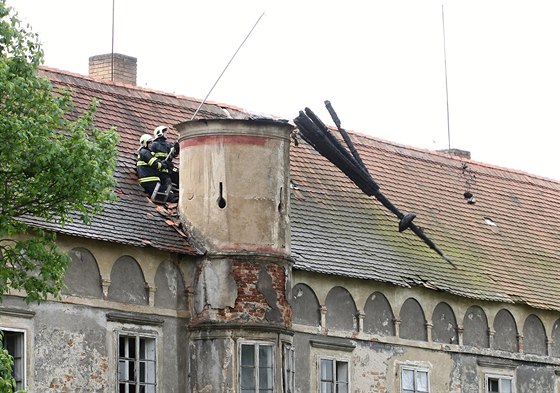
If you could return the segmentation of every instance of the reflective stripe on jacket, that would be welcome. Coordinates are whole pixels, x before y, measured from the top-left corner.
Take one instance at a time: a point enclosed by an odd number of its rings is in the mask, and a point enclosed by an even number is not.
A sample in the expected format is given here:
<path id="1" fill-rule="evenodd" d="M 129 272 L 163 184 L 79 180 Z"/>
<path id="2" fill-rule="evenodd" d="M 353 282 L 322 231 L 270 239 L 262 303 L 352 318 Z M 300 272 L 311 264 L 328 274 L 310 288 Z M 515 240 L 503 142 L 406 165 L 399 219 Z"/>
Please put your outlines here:
<path id="1" fill-rule="evenodd" d="M 163 165 L 161 160 L 154 156 L 153 152 L 147 148 L 143 147 L 138 151 L 137 158 L 136 169 L 139 182 L 142 183 L 152 181 L 159 181 L 164 172 L 166 177 L 167 175 L 168 169 L 161 170 Z"/>

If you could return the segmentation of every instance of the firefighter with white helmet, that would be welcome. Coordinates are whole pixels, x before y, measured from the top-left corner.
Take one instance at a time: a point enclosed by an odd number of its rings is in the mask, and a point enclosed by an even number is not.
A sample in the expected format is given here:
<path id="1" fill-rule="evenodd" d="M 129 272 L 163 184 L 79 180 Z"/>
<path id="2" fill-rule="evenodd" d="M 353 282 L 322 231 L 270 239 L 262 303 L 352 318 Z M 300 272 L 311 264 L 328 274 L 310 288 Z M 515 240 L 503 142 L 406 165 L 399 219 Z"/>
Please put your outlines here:
<path id="1" fill-rule="evenodd" d="M 177 157 L 179 152 L 179 144 L 177 143 L 173 144 L 173 143 L 167 141 L 166 134 L 169 128 L 163 125 L 160 125 L 153 130 L 154 138 L 151 149 L 155 156 L 156 157 L 162 160 L 166 160 L 170 165 L 169 171 L 173 184 L 177 187 L 179 187 L 179 173 L 177 169 L 173 166 L 172 162 L 173 158 Z"/>
<path id="2" fill-rule="evenodd" d="M 154 190 L 159 182 L 162 187 L 166 188 L 170 185 L 171 181 L 169 174 L 171 166 L 168 162 L 157 157 L 155 155 L 151 149 L 153 138 L 151 134 L 143 134 L 140 138 L 140 147 L 137 153 L 137 160 L 136 169 L 139 183 L 150 196 L 153 194 Z M 172 202 L 176 202 L 178 198 L 176 195 L 172 194 L 167 196 L 167 201 Z"/>

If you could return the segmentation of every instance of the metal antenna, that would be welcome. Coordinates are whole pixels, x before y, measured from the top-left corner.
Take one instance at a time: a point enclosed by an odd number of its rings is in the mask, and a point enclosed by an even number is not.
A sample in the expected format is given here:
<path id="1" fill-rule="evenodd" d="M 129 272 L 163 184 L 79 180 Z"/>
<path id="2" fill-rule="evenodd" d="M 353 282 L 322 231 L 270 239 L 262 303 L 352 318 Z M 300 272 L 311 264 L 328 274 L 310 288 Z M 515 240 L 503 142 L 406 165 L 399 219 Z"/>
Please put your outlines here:
<path id="1" fill-rule="evenodd" d="M 448 143 L 448 150 L 451 150 L 450 127 L 449 105 L 448 84 L 447 66 L 446 51 L 446 42 L 445 25 L 444 10 L 444 6 L 442 3 L 442 16 L 443 38 L 444 59 L 445 77 L 445 84 L 446 98 L 447 120 Z"/>
<path id="2" fill-rule="evenodd" d="M 251 34 L 265 13 L 264 11 L 259 17 L 249 32 L 239 46 L 217 79 L 209 91 L 204 99 L 200 104 L 192 116 L 190 120 L 193 120 L 215 87 L 235 57 L 239 51 Z"/>
<path id="3" fill-rule="evenodd" d="M 115 0 L 113 0 L 112 3 L 112 34 L 111 55 L 111 81 L 114 81 L 114 41 L 115 21 Z"/>

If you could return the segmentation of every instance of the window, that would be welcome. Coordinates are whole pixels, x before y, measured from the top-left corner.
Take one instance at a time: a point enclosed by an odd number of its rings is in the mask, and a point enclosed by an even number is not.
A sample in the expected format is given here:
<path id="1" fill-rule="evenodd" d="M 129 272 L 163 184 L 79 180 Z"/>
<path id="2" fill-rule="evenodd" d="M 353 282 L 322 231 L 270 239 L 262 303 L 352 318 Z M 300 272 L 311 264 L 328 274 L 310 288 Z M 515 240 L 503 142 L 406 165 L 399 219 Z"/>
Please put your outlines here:
<path id="1" fill-rule="evenodd" d="M 262 393 L 273 392 L 273 383 L 274 377 L 273 369 L 273 345 L 269 343 L 241 343 L 240 348 L 240 393 Z"/>
<path id="2" fill-rule="evenodd" d="M 513 388 L 512 377 L 506 376 L 486 375 L 486 393 L 513 393 Z"/>
<path id="3" fill-rule="evenodd" d="M 118 379 L 119 393 L 156 393 L 156 338 L 124 333 L 118 334 Z"/>
<path id="4" fill-rule="evenodd" d="M 12 369 L 12 375 L 16 382 L 16 390 L 23 390 L 25 387 L 25 358 L 24 333 L 23 331 L 1 330 L 3 335 L 2 342 L 3 346 L 13 358 L 14 363 Z"/>
<path id="5" fill-rule="evenodd" d="M 348 393 L 349 389 L 349 378 L 348 361 L 335 359 L 321 358 L 319 362 L 320 393 Z"/>
<path id="6" fill-rule="evenodd" d="M 401 393 L 418 393 L 429 392 L 429 375 L 427 369 L 423 369 L 412 367 L 401 367 Z"/>
<path id="7" fill-rule="evenodd" d="M 283 347 L 283 393 L 295 393 L 295 353 L 294 348 L 291 344 L 285 343 Z"/>

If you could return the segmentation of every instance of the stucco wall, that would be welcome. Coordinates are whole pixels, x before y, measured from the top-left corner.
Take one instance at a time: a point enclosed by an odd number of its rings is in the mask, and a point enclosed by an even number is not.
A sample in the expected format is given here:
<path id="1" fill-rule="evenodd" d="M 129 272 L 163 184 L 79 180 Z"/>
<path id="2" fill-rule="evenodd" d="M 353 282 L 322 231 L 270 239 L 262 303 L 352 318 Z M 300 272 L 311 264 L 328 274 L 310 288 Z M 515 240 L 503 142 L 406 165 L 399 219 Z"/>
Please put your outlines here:
<path id="1" fill-rule="evenodd" d="M 555 342 L 550 338 L 555 336 L 560 314 L 545 310 L 535 310 L 522 305 L 481 302 L 423 288 L 403 288 L 375 282 L 334 277 L 295 270 L 293 277 L 292 299 L 294 319 L 297 377 L 297 392 L 317 391 L 319 359 L 324 357 L 349 361 L 351 392 L 400 392 L 401 367 L 417 368 L 429 371 L 430 393 L 485 393 L 486 378 L 497 375 L 512 380 L 516 393 L 557 392 L 558 377 L 556 371 L 560 364 Z"/>

